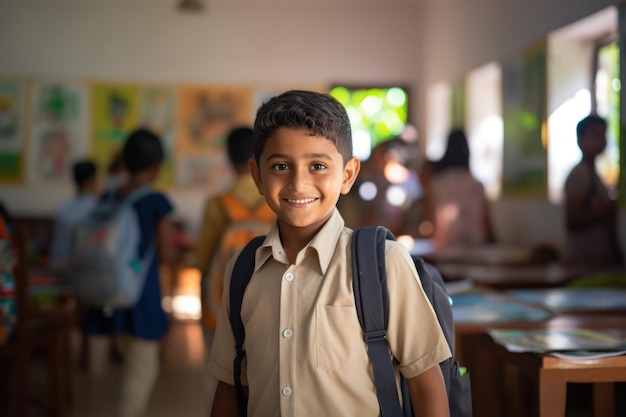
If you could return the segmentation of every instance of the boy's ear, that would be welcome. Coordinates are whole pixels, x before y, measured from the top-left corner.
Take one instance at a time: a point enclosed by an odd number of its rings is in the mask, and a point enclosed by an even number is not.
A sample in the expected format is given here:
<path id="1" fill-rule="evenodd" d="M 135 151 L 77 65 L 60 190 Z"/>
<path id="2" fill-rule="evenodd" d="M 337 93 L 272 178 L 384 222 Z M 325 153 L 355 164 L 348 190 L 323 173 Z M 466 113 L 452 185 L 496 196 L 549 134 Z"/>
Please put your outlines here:
<path id="1" fill-rule="evenodd" d="M 341 194 L 347 194 L 350 190 L 356 179 L 360 170 L 360 161 L 357 157 L 352 157 L 346 164 L 344 168 L 343 176 L 343 180 L 341 190 Z"/>
<path id="2" fill-rule="evenodd" d="M 254 158 L 249 159 L 249 169 L 260 195 L 264 195 L 263 186 L 263 185 L 260 173 L 260 169 Z"/>

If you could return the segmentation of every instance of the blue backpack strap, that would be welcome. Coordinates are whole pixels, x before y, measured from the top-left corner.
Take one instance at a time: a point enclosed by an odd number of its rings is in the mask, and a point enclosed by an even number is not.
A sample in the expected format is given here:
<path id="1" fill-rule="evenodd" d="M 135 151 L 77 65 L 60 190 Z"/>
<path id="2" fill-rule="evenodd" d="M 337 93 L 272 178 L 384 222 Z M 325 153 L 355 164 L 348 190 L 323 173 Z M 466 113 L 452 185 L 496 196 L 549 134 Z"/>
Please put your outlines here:
<path id="1" fill-rule="evenodd" d="M 384 227 L 376 226 L 370 226 L 355 230 L 352 237 L 351 253 L 352 253 L 353 288 L 357 313 L 368 349 L 368 354 L 373 367 L 376 391 L 382 416 L 387 417 L 412 416 L 412 411 L 406 382 L 402 377 L 403 385 L 404 415 L 400 405 L 393 365 L 390 359 L 389 350 L 386 338 L 386 332 L 388 321 L 388 297 L 385 262 L 385 245 L 387 239 L 395 240 L 393 234 Z"/>
<path id="2" fill-rule="evenodd" d="M 254 271 L 255 259 L 255 254 L 258 247 L 263 243 L 265 236 L 258 236 L 253 239 L 243 248 L 234 265 L 230 285 L 230 321 L 235 340 L 236 355 L 234 361 L 234 381 L 236 390 L 238 406 L 238 417 L 245 417 L 247 414 L 247 399 L 241 381 L 241 365 L 246 352 L 243 349 L 243 344 L 245 337 L 245 330 L 241 316 L 241 310 L 244 293 Z"/>

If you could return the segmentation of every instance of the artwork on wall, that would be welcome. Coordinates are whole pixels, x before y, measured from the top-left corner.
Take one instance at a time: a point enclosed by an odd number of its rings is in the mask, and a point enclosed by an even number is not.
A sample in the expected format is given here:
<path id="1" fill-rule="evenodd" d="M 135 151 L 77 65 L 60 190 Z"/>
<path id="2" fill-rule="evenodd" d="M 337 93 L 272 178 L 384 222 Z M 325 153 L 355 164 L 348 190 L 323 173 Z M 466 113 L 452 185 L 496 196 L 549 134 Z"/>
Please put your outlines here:
<path id="1" fill-rule="evenodd" d="M 0 81 L 0 182 L 9 183 L 17 183 L 22 181 L 24 167 L 25 131 L 26 95 L 27 85 L 25 81 Z"/>
<path id="2" fill-rule="evenodd" d="M 545 126 L 547 118 L 546 87 L 546 42 L 541 42 L 502 61 L 502 99 L 504 136 L 503 151 L 503 193 L 509 195 L 518 195 L 540 197 L 546 196 L 546 149 Z"/>
<path id="3" fill-rule="evenodd" d="M 148 128 L 154 132 L 162 139 L 165 152 L 164 160 L 156 182 L 155 186 L 160 187 L 170 187 L 174 185 L 174 158 L 175 128 L 176 92 L 174 88 L 150 86 L 141 89 L 140 105 L 141 113 L 141 118 L 140 125 Z"/>
<path id="4" fill-rule="evenodd" d="M 76 160 L 88 156 L 87 125 L 87 87 L 83 84 L 45 81 L 34 83 L 31 117 L 31 132 L 29 145 L 27 177 L 29 182 L 51 184 L 71 181 L 70 171 L 72 163 Z"/>
<path id="5" fill-rule="evenodd" d="M 103 172 L 114 156 L 121 148 L 127 134 L 137 127 L 140 115 L 139 111 L 140 91 L 139 86 L 133 85 L 111 84 L 94 84 L 91 89 L 91 145 L 93 158 Z"/>
<path id="6" fill-rule="evenodd" d="M 120 151 L 128 134 L 139 127 L 145 127 L 155 132 L 163 141 L 165 156 L 161 171 L 154 186 L 167 189 L 172 187 L 199 188 L 209 194 L 228 188 L 236 178 L 227 157 L 225 143 L 228 132 L 238 125 L 252 125 L 256 111 L 261 104 L 274 96 L 290 89 L 324 90 L 323 86 L 280 85 L 255 88 L 251 86 L 174 86 L 102 81 L 37 79 L 29 81 L 18 78 L 0 80 L 0 183 L 19 183 L 27 179 L 29 184 L 40 185 L 71 184 L 71 164 L 82 157 L 92 157 L 103 176 L 115 155 Z"/>
<path id="7" fill-rule="evenodd" d="M 209 190 L 208 193 L 211 194 L 226 190 L 234 180 L 235 176 L 230 166 L 225 152 L 219 153 L 194 155 L 190 154 L 178 157 L 177 182 L 179 186 L 186 188 L 200 188 L 204 191 Z"/>
<path id="8" fill-rule="evenodd" d="M 141 126 L 150 129 L 162 139 L 165 152 L 164 161 L 155 186 L 160 187 L 169 187 L 174 185 L 174 149 L 176 101 L 176 89 L 169 87 L 155 86 L 95 84 L 92 89 L 92 132 L 93 156 L 100 167 L 106 167 L 115 153 L 119 152 L 128 134 Z"/>
<path id="9" fill-rule="evenodd" d="M 232 174 L 220 174 L 211 167 L 219 165 L 215 161 L 224 161 L 226 156 L 225 145 L 226 136 L 233 127 L 242 124 L 250 125 L 251 103 L 251 94 L 249 88 L 227 87 L 196 87 L 188 86 L 179 88 L 178 99 L 179 99 L 176 135 L 177 171 L 177 182 L 183 187 L 194 187 L 201 186 L 210 194 L 228 186 L 232 181 Z"/>

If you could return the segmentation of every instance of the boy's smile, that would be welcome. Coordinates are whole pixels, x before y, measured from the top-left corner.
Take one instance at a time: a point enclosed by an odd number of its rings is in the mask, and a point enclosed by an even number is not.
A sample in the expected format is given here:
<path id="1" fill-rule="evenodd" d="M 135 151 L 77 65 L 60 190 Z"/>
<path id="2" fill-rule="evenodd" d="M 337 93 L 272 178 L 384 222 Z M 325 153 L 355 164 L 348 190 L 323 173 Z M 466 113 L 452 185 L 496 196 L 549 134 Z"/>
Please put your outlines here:
<path id="1" fill-rule="evenodd" d="M 297 228 L 306 234 L 317 232 L 333 213 L 339 196 L 349 191 L 357 176 L 360 165 L 356 158 L 351 158 L 345 165 L 342 156 L 333 142 L 325 137 L 316 136 L 307 128 L 288 128 L 284 127 L 276 130 L 266 142 L 258 166 L 255 161 L 251 161 L 251 171 L 260 193 L 264 196 L 269 206 L 277 215 L 282 233 L 287 228 Z"/>

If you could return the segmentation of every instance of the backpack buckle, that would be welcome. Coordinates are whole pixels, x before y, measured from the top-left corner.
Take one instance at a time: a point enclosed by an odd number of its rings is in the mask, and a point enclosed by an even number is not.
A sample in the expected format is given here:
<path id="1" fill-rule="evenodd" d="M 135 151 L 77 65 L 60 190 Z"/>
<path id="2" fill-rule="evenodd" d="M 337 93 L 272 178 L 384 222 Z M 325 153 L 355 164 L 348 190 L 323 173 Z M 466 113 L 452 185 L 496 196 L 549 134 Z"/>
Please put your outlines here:
<path id="1" fill-rule="evenodd" d="M 377 331 L 372 331 L 365 334 L 364 338 L 367 343 L 377 341 L 382 341 L 386 340 L 385 335 L 386 337 L 386 331 L 384 330 L 375 330 Z"/>

